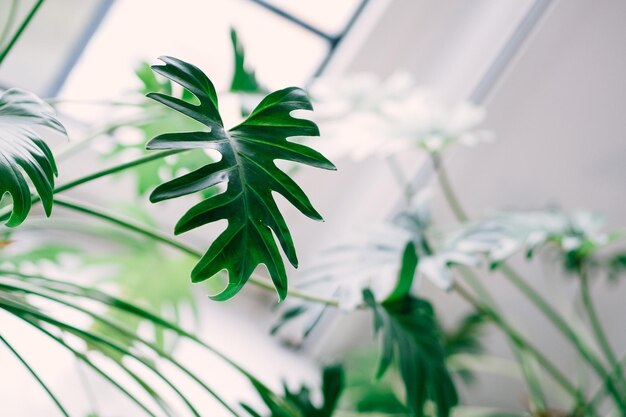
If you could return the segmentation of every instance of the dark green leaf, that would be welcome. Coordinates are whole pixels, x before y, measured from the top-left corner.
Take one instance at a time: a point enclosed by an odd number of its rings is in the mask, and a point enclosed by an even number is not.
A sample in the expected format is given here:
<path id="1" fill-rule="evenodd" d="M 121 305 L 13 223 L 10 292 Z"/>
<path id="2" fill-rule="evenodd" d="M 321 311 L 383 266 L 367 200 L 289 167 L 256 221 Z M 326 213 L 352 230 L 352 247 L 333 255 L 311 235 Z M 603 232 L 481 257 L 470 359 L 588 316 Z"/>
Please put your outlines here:
<path id="1" fill-rule="evenodd" d="M 204 125 L 177 112 L 173 112 L 153 101 L 147 99 L 143 96 L 150 92 L 157 92 L 170 95 L 173 91 L 173 86 L 171 81 L 155 74 L 148 63 L 142 62 L 135 72 L 141 82 L 141 86 L 137 92 L 141 98 L 136 105 L 140 111 L 138 117 L 130 119 L 126 118 L 112 124 L 109 130 L 115 142 L 114 147 L 103 156 L 108 157 L 127 157 L 126 153 L 134 155 L 138 153 L 145 154 L 149 152 L 145 148 L 145 143 L 150 139 L 158 135 L 173 131 L 184 131 L 201 129 Z M 210 158 L 200 149 L 195 149 L 155 160 L 149 163 L 138 166 L 131 171 L 125 171 L 119 175 L 133 175 L 136 179 L 137 195 L 142 196 L 151 191 L 165 179 L 169 179 L 183 172 L 188 172 L 199 168 L 205 165 Z M 180 99 L 189 100 L 194 98 L 188 90 L 184 89 L 179 95 Z M 137 132 L 142 140 L 129 141 L 127 136 Z M 212 195 L 212 190 L 206 190 L 201 193 L 202 198 Z"/>
<path id="2" fill-rule="evenodd" d="M 232 45 L 234 53 L 234 65 L 233 78 L 231 84 L 230 91 L 234 92 L 253 93 L 266 93 L 267 91 L 258 84 L 254 70 L 246 68 L 244 49 L 238 38 L 238 34 L 233 27 L 230 31 Z"/>
<path id="3" fill-rule="evenodd" d="M 446 357 L 440 332 L 432 306 L 425 300 L 407 296 L 399 300 L 378 304 L 370 290 L 364 290 L 364 300 L 374 313 L 374 323 L 376 332 L 381 333 L 382 351 L 378 377 L 382 376 L 397 357 L 399 371 L 405 384 L 407 408 L 418 417 L 424 416 L 424 407 L 429 400 L 436 405 L 438 417 L 449 417 L 452 408 L 458 403 L 457 392 L 445 361 Z"/>
<path id="4" fill-rule="evenodd" d="M 408 296 L 416 273 L 418 262 L 418 258 L 415 245 L 411 240 L 406 246 L 403 253 L 400 271 L 396 285 L 391 294 L 386 298 L 385 302 L 391 302 L 396 301 Z"/>
<path id="5" fill-rule="evenodd" d="M 55 117 L 52 108 L 32 93 L 18 89 L 9 89 L 0 96 L 0 199 L 7 193 L 11 196 L 13 205 L 11 215 L 5 224 L 10 227 L 18 226 L 26 219 L 31 207 L 31 192 L 26 177 L 30 179 L 37 193 L 41 199 L 46 215 L 50 215 L 53 201 L 54 177 L 58 175 L 54 158 L 48 146 L 33 128 L 37 126 L 45 127 L 66 135 L 65 129 Z"/>
<path id="6" fill-rule="evenodd" d="M 210 163 L 194 171 L 165 183 L 156 188 L 151 195 L 151 201 L 156 202 L 195 193 L 219 184 L 227 183 L 225 191 L 206 199 L 187 211 L 176 225 L 175 233 L 179 234 L 222 219 L 228 220 L 228 226 L 213 243 L 192 272 L 192 280 L 196 282 L 208 279 L 223 269 L 228 271 L 229 279 L 227 287 L 213 298 L 219 300 L 225 300 L 235 295 L 244 285 L 259 264 L 266 265 L 281 300 L 287 295 L 287 281 L 285 268 L 274 237 L 273 232 L 290 262 L 297 268 L 297 259 L 294 245 L 287 225 L 274 200 L 272 192 L 281 194 L 306 216 L 316 220 L 322 219 L 299 186 L 274 164 L 274 160 L 281 159 L 327 169 L 334 169 L 333 165 L 319 153 L 303 145 L 287 141 L 290 136 L 319 136 L 318 127 L 311 121 L 292 117 L 290 113 L 295 110 L 313 110 L 304 90 L 291 87 L 267 95 L 244 122 L 228 131 L 224 128 L 218 109 L 217 96 L 213 84 L 199 68 L 172 57 L 161 57 L 165 65 L 153 66 L 154 71 L 181 85 L 194 94 L 199 101 L 198 105 L 160 93 L 150 93 L 149 97 L 204 124 L 210 130 L 159 135 L 148 143 L 147 149 L 184 149 L 209 148 L 217 150 L 223 156 L 219 162 Z"/>
<path id="7" fill-rule="evenodd" d="M 461 353 L 482 353 L 483 349 L 481 341 L 485 326 L 489 321 L 485 315 L 477 312 L 467 314 L 453 329 L 443 332 L 443 336 L 446 355 L 450 356 Z"/>

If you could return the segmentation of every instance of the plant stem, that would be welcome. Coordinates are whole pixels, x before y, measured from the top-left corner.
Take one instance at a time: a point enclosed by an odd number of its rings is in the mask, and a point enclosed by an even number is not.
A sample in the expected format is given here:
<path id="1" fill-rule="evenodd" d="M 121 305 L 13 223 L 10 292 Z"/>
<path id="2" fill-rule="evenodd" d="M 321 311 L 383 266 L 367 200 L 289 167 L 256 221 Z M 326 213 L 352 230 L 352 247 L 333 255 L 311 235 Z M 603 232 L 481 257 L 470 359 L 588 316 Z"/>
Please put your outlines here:
<path id="1" fill-rule="evenodd" d="M 155 240 L 163 244 L 167 245 L 196 258 L 201 258 L 203 254 L 201 252 L 158 231 L 149 229 L 148 227 L 120 218 L 112 214 L 63 198 L 55 197 L 53 202 L 60 206 L 76 211 L 110 222 L 127 229 Z M 339 300 L 315 295 L 294 289 L 289 289 L 287 293 L 289 295 L 304 300 L 334 306 L 339 306 Z M 273 292 L 275 289 L 272 283 L 263 278 L 252 276 L 249 282 L 256 286 Z"/>
<path id="2" fill-rule="evenodd" d="M 468 291 L 458 283 L 455 283 L 453 288 L 458 294 L 478 311 L 485 315 L 495 324 L 521 349 L 533 356 L 537 361 L 556 382 L 569 394 L 580 403 L 584 401 L 577 390 L 561 372 L 561 371 L 552 364 L 543 354 L 505 321 L 498 312 L 495 311 L 490 307 L 480 302 Z"/>
<path id="3" fill-rule="evenodd" d="M 86 331 L 62 321 L 55 319 L 48 314 L 7 299 L 0 299 L 0 308 L 8 312 L 17 316 L 26 316 L 31 317 L 35 320 L 44 322 L 59 329 L 79 337 L 84 340 L 100 346 L 105 349 L 110 349 L 139 362 L 165 383 L 186 405 L 192 414 L 197 417 L 201 417 L 200 413 L 197 411 L 193 405 L 171 380 L 167 378 L 148 360 L 141 355 L 135 354 L 127 349 L 122 345 L 113 340 L 100 336 L 90 331 Z"/>
<path id="4" fill-rule="evenodd" d="M 4 49 L 0 53 L 0 64 L 2 63 L 7 55 L 13 47 L 38 10 L 41 6 L 45 0 L 37 0 L 37 1 L 28 14 L 12 38 Z"/>
<path id="5" fill-rule="evenodd" d="M 4 44 L 5 40 L 9 33 L 14 21 L 18 8 L 18 4 L 19 0 L 12 0 L 9 10 L 7 19 L 4 23 L 4 27 L 0 36 L 0 49 Z"/>
<path id="6" fill-rule="evenodd" d="M 438 180 L 444 196 L 449 206 L 457 220 L 461 222 L 466 222 L 469 218 L 457 197 L 452 187 L 442 163 L 441 156 L 437 153 L 432 153 L 431 155 L 434 167 L 437 173 Z"/>
<path id="7" fill-rule="evenodd" d="M 394 155 L 389 155 L 386 159 L 388 165 L 392 174 L 395 178 L 396 182 L 401 189 L 402 194 L 408 207 L 411 203 L 413 193 L 400 166 L 399 165 L 397 160 Z"/>
<path id="8" fill-rule="evenodd" d="M 69 413 L 65 409 L 57 398 L 51 391 L 48 387 L 41 379 L 35 371 L 26 361 L 13 347 L 5 338 L 0 335 L 0 340 L 22 364 L 44 390 L 62 414 L 66 417 L 70 417 Z"/>
<path id="9" fill-rule="evenodd" d="M 618 364 L 611 372 L 602 382 L 596 393 L 592 397 L 591 404 L 594 405 L 600 402 L 600 401 L 604 396 L 604 394 L 608 392 L 608 387 L 607 389 L 608 382 L 614 374 L 622 371 L 623 364 L 626 364 L 626 355 L 622 355 L 622 359 L 618 360 Z"/>
<path id="10" fill-rule="evenodd" d="M 60 337 L 53 334 L 36 321 L 23 316 L 15 315 L 19 318 L 47 336 L 50 337 L 75 356 L 75 358 L 88 366 L 95 372 L 110 383 L 119 390 L 122 395 L 123 395 L 152 417 L 157 417 L 149 408 L 136 398 L 125 388 L 118 382 L 97 366 L 84 354 L 71 347 L 71 346 Z M 134 374 L 122 364 L 118 362 L 118 366 L 134 378 Z M 148 390 L 146 390 L 147 394 L 151 396 L 155 395 Z M 147 387 L 147 384 L 143 384 L 138 381 L 140 386 Z M 155 402 L 159 405 L 162 406 L 158 401 Z M 86 379 L 83 383 L 87 383 Z"/>
<path id="11" fill-rule="evenodd" d="M 567 340 L 569 340 L 583 358 L 600 378 L 601 380 L 605 380 L 609 374 L 600 361 L 592 351 L 572 328 L 550 304 L 535 290 L 523 280 L 519 274 L 505 263 L 500 266 L 500 269 L 513 285 L 517 287 L 553 324 Z M 622 396 L 611 378 L 607 382 L 608 388 L 612 395 L 616 404 L 626 416 L 626 398 Z"/>
<path id="12" fill-rule="evenodd" d="M 63 192 L 88 182 L 128 169 L 140 165 L 178 153 L 186 151 L 186 150 L 172 150 L 152 154 L 124 163 L 108 168 L 96 172 L 69 182 L 54 188 L 53 193 Z M 11 206 L 8 206 L 0 215 L 0 222 L 4 221 L 10 216 L 11 210 Z M 30 201 L 34 204 L 41 200 L 38 196 L 33 195 Z"/>
<path id="13" fill-rule="evenodd" d="M 120 325 L 110 320 L 99 315 L 88 309 L 59 297 L 48 294 L 36 289 L 30 289 L 23 286 L 15 286 L 8 284 L 0 284 L 4 288 L 14 291 L 20 291 L 26 294 L 35 295 L 50 300 L 84 314 L 90 317 L 96 321 L 114 330 L 126 338 L 139 342 L 192 378 L 196 382 L 228 411 L 234 416 L 238 417 L 238 413 L 220 396 L 193 373 L 153 343 L 148 342 L 138 336 L 131 331 Z"/>
<path id="14" fill-rule="evenodd" d="M 609 374 L 602 364 L 589 347 L 587 347 L 577 334 L 560 315 L 542 296 L 525 282 L 518 273 L 504 262 L 500 265 L 500 269 L 513 285 L 517 287 L 553 324 L 572 344 L 577 350 L 581 356 L 591 367 L 601 380 L 605 380 Z M 433 154 L 433 160 L 439 176 L 445 198 L 459 221 L 467 221 L 468 219 L 446 176 L 444 168 L 438 155 Z M 614 385 L 613 381 L 610 377 L 607 382 L 607 386 L 621 412 L 626 416 L 626 401 Z"/>
<path id="15" fill-rule="evenodd" d="M 620 363 L 615 353 L 610 344 L 599 318 L 590 293 L 588 274 L 586 268 L 582 267 L 580 269 L 580 277 L 581 297 L 583 306 L 588 316 L 592 330 L 604 355 L 605 355 L 613 369 L 612 375 L 615 375 L 617 381 L 621 386 L 623 390 L 626 386 L 626 381 L 622 372 Z"/>
<path id="16" fill-rule="evenodd" d="M 54 189 L 54 193 L 62 192 L 83 184 L 130 168 L 164 158 L 168 156 L 183 152 L 186 150 L 170 150 L 148 155 L 143 157 L 102 170 L 77 179 L 59 186 Z"/>
<path id="17" fill-rule="evenodd" d="M 540 381 L 533 364 L 529 362 L 526 351 L 524 351 L 524 346 L 520 345 L 514 339 L 509 338 L 510 347 L 515 356 L 522 375 L 530 392 L 534 406 L 532 412 L 538 412 L 547 408 L 547 403 L 542 391 Z M 480 281 L 476 275 L 468 267 L 461 267 L 459 270 L 465 280 L 479 296 L 485 304 L 500 316 L 501 320 L 504 320 L 495 300 L 484 285 Z M 525 344 L 529 344 L 526 340 Z M 577 394 L 581 397 L 580 393 Z"/>

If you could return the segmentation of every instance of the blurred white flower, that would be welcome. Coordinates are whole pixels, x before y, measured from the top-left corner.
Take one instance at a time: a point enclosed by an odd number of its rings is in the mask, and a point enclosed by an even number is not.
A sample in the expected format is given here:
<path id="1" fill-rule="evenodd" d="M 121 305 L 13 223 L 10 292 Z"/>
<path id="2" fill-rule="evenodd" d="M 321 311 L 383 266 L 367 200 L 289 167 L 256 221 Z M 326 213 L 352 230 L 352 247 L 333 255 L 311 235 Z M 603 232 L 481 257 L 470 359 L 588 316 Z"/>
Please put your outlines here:
<path id="1" fill-rule="evenodd" d="M 383 80 L 367 74 L 355 75 L 339 79 L 328 78 L 319 80 L 310 91 L 316 110 L 315 117 L 322 133 L 322 140 L 316 141 L 322 152 L 333 157 L 349 156 L 356 159 L 362 159 L 371 155 L 385 156 L 412 148 L 421 148 L 433 152 L 437 152 L 454 143 L 470 146 L 493 140 L 492 133 L 478 128 L 485 118 L 485 110 L 468 102 L 449 103 L 436 92 L 415 85 L 410 75 L 406 73 L 397 73 Z"/>

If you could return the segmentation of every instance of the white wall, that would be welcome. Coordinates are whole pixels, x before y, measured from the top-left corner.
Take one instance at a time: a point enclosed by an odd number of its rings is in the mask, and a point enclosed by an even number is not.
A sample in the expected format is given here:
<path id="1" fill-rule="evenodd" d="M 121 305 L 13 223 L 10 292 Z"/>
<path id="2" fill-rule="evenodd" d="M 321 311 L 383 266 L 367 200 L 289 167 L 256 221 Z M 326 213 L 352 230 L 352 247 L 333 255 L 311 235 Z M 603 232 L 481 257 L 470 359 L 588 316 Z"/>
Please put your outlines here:
<path id="1" fill-rule="evenodd" d="M 626 75 L 626 3 L 619 0 L 561 0 L 553 4 L 485 104 L 489 114 L 486 124 L 497 136 L 497 143 L 455 152 L 448 162 L 451 178 L 470 213 L 478 216 L 499 208 L 539 208 L 554 204 L 567 209 L 585 208 L 605 213 L 612 228 L 622 228 L 626 222 L 626 163 L 625 113 Z M 348 62 L 339 58 L 334 71 L 372 71 L 385 76 L 397 68 L 409 68 L 421 82 L 439 87 L 452 96 L 467 96 L 532 2 L 498 1 L 449 2 L 395 0 L 389 4 L 372 33 L 359 39 L 361 50 Z M 513 321 L 526 331 L 532 341 L 547 351 L 549 355 L 572 376 L 576 369 L 575 354 L 563 346 L 563 339 L 497 274 L 485 277 L 485 282 L 502 302 Z M 516 260 L 529 282 L 568 313 L 572 313 L 577 295 L 573 279 L 562 278 L 560 272 L 539 262 L 531 266 Z M 626 349 L 624 286 L 618 289 L 599 279 L 594 289 L 608 333 L 613 336 L 618 353 Z M 466 396 L 471 404 L 521 407 L 524 402 L 521 387 L 505 380 L 486 378 Z M 428 293 L 437 300 L 439 309 L 448 319 L 458 314 L 462 301 L 429 288 Z M 491 336 L 487 345 L 496 355 L 510 356 L 502 338 Z M 451 217 L 439 198 L 434 212 L 440 221 L 449 221 Z M 358 334 L 353 325 L 339 322 L 338 329 Z M 554 403 L 558 403 L 559 394 L 554 392 Z M 378 207 L 368 207 L 373 214 Z"/>

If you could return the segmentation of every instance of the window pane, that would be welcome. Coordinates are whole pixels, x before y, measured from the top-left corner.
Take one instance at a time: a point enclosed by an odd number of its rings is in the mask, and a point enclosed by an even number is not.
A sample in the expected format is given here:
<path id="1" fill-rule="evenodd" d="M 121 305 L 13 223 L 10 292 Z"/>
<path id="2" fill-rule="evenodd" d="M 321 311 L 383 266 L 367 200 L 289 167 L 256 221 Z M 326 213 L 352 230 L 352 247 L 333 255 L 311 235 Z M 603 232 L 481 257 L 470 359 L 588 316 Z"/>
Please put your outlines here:
<path id="1" fill-rule="evenodd" d="M 174 8 L 172 2 L 157 2 L 150 0 L 117 0 L 70 77 L 63 92 L 63 96 L 78 99 L 91 99 L 112 98 L 137 87 L 134 69 L 143 59 L 154 63 L 159 55 L 172 55 L 195 64 L 202 68 L 214 82 L 219 91 L 228 88 L 232 74 L 233 58 L 229 30 L 230 26 L 236 27 L 245 46 L 248 64 L 257 70 L 258 79 L 270 88 L 304 84 L 325 55 L 328 47 L 326 42 L 294 25 L 290 22 L 247 1 L 219 0 L 178 0 Z"/>
<path id="2" fill-rule="evenodd" d="M 335 34 L 340 32 L 354 12 L 361 0 L 300 0 L 296 1 L 292 0 L 271 0 L 267 2 L 280 8 L 322 30 L 330 34 Z"/>

